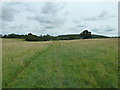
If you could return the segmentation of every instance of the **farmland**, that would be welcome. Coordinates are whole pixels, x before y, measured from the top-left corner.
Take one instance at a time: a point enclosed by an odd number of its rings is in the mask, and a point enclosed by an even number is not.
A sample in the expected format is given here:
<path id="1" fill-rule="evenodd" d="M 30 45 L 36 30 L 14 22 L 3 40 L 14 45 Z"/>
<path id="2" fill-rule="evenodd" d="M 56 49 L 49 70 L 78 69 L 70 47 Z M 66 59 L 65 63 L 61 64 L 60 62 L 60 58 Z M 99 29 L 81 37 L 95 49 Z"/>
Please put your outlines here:
<path id="1" fill-rule="evenodd" d="M 103 39 L 75 40 L 69 40 L 38 42 L 28 42 L 21 39 L 3 39 L 2 42 L 2 63 L 3 67 L 2 68 L 3 76 L 2 87 L 5 88 L 117 88 L 118 86 L 118 40 L 116 39 Z"/>

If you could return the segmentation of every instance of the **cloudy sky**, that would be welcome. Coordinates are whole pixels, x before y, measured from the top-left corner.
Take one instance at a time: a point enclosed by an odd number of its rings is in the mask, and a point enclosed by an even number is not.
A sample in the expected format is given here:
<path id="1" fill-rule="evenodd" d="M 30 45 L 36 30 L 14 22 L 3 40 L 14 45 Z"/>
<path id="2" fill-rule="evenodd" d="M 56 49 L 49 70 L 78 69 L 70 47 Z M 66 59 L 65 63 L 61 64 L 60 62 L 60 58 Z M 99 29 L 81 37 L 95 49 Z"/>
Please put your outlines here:
<path id="1" fill-rule="evenodd" d="M 83 30 L 87 29 L 93 33 L 91 34 L 97 34 L 111 36 L 117 36 L 118 34 L 118 9 L 117 2 L 6 2 L 2 3 L 2 14 L 0 14 L 1 17 L 2 15 L 2 34 L 8 34 L 12 33 L 21 34 L 26 34 L 31 32 L 32 33 L 38 35 L 43 35 L 48 34 L 52 35 L 71 34 L 78 34 L 82 32 Z"/>

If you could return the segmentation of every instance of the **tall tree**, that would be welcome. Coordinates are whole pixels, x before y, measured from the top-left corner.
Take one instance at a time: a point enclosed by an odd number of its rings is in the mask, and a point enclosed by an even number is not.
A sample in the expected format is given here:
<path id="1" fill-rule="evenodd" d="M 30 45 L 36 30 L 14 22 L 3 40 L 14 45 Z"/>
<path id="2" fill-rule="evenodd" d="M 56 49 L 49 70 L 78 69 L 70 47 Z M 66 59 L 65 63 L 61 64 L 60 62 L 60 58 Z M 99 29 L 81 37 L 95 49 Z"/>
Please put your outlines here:
<path id="1" fill-rule="evenodd" d="M 92 37 L 91 34 L 92 33 L 87 30 L 85 30 L 79 35 L 81 35 L 83 39 L 88 39 Z"/>

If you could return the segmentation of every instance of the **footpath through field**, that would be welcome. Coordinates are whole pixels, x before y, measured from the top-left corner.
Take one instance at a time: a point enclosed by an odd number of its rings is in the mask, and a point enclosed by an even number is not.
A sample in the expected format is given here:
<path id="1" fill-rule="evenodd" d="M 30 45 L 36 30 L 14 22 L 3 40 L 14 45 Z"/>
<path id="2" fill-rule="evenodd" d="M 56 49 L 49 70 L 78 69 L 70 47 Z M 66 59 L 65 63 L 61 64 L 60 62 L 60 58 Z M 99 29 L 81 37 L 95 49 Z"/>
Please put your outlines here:
<path id="1" fill-rule="evenodd" d="M 62 64 L 60 58 L 61 42 L 53 42 L 53 43 L 50 47 L 46 49 L 41 53 L 41 52 L 36 55 L 36 57 L 32 57 L 33 61 L 32 61 L 27 65 L 25 66 L 23 70 L 20 71 L 15 79 L 10 83 L 9 83 L 8 87 L 47 87 L 45 86 L 49 87 L 53 87 L 54 85 L 58 87 L 62 87 L 63 72 L 62 71 Z M 45 84 L 48 83 L 48 85 Z"/>
<path id="2" fill-rule="evenodd" d="M 17 88 L 21 87 L 24 88 L 71 88 L 76 88 L 95 87 L 118 87 L 117 82 L 118 84 L 117 78 L 118 80 L 117 73 L 117 47 L 114 47 L 118 44 L 113 40 L 109 41 L 110 40 L 101 41 L 103 40 L 95 41 L 96 40 L 91 41 L 86 40 L 82 40 L 80 41 L 68 41 L 70 42 L 64 41 L 54 41 L 52 45 L 46 51 L 41 54 L 38 53 L 37 57 L 33 57 L 34 61 L 30 63 L 20 72 L 14 80 L 11 83 L 10 82 L 8 87 Z M 110 43 L 113 42 L 112 44 Z"/>

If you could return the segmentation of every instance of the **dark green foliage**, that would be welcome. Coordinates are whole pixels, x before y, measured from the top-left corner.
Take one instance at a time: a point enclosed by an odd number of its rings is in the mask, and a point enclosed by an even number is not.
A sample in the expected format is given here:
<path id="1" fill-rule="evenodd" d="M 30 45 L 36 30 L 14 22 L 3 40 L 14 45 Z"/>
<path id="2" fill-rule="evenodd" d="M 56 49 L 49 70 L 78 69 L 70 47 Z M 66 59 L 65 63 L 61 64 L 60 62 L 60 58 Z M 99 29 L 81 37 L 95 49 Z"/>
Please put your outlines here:
<path id="1" fill-rule="evenodd" d="M 60 35 L 54 38 L 57 40 L 72 40 L 77 39 L 81 39 L 81 36 L 78 34 L 74 34 L 70 35 Z"/>
<path id="2" fill-rule="evenodd" d="M 48 34 L 43 36 L 38 36 L 34 35 L 31 33 L 29 33 L 25 39 L 27 41 L 48 41 L 53 39 L 53 37 Z"/>
<path id="3" fill-rule="evenodd" d="M 0 38 L 2 38 L 2 34 L 0 34 Z"/>
<path id="4" fill-rule="evenodd" d="M 99 35 L 94 35 L 93 33 L 92 38 L 108 38 L 110 37 Z"/>
<path id="5" fill-rule="evenodd" d="M 92 33 L 87 30 L 85 30 L 79 35 L 81 35 L 83 39 L 88 39 L 92 37 L 91 34 Z"/>
<path id="6" fill-rule="evenodd" d="M 41 36 L 41 39 L 44 41 L 48 41 L 53 39 L 53 37 L 48 34 L 47 35 Z"/>
<path id="7" fill-rule="evenodd" d="M 39 37 L 35 35 L 32 35 L 32 33 L 29 33 L 25 39 L 27 41 L 39 41 Z"/>
<path id="8" fill-rule="evenodd" d="M 23 39 L 27 36 L 26 35 L 22 35 L 14 34 L 10 34 L 2 36 L 2 38 L 19 38 Z"/>
<path id="9" fill-rule="evenodd" d="M 65 35 L 51 36 L 49 34 L 45 35 L 41 36 L 43 35 L 39 36 L 33 35 L 34 34 L 30 33 L 27 35 L 22 35 L 14 34 L 10 34 L 2 36 L 2 38 L 18 38 L 25 39 L 27 41 L 44 41 L 57 40 L 69 40 L 82 39 L 96 38 L 107 38 L 109 37 L 98 35 L 92 35 L 91 32 L 87 31 L 89 30 L 85 30 L 80 34 L 71 34 Z"/>

